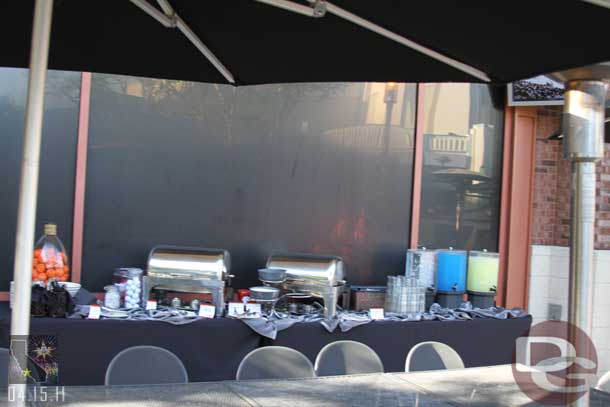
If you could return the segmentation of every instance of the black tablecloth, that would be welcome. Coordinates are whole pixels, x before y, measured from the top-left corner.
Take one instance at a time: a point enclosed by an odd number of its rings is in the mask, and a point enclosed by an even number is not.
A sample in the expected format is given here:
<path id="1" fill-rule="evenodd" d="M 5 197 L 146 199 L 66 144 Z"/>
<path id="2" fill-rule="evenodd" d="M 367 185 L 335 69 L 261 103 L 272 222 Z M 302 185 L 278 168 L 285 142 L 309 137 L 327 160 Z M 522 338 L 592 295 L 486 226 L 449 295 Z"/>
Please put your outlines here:
<path id="1" fill-rule="evenodd" d="M 431 321 L 409 322 L 378 321 L 354 328 L 350 331 L 329 333 L 318 323 L 298 323 L 279 333 L 275 341 L 265 340 L 240 321 L 224 318 L 209 320 L 199 320 L 193 323 L 179 326 L 153 321 L 85 320 L 41 318 L 33 318 L 31 324 L 31 335 L 56 335 L 59 342 L 59 380 L 61 385 L 90 385 L 103 384 L 106 368 L 116 354 L 127 347 L 139 345 L 153 345 L 165 348 L 176 354 L 186 366 L 190 381 L 234 380 L 239 361 L 248 353 L 258 347 L 271 344 L 291 347 L 304 353 L 313 361 L 321 348 L 329 342 L 345 339 L 360 341 L 370 346 L 379 354 L 387 371 L 403 371 L 406 355 L 410 348 L 419 342 L 433 340 L 446 343 L 456 349 L 468 367 L 511 363 L 515 338 L 525 333 L 530 327 L 531 317 L 521 319 L 503 320 L 484 319 L 469 321 Z M 0 308 L 0 347 L 8 347 L 10 314 L 6 308 Z"/>
<path id="2" fill-rule="evenodd" d="M 523 318 L 503 320 L 487 319 L 476 319 L 469 321 L 419 321 L 409 322 L 375 321 L 343 333 L 338 330 L 331 334 L 319 324 L 295 324 L 291 328 L 278 333 L 276 340 L 264 338 L 264 345 L 274 345 L 291 347 L 303 353 L 313 362 L 321 348 L 331 342 L 338 340 L 352 340 L 365 343 L 378 353 L 384 365 L 386 372 L 395 372 L 404 371 L 407 353 L 416 344 L 423 341 L 436 341 L 448 344 L 459 353 L 467 367 L 486 366 L 513 363 L 513 349 L 516 338 L 525 334 L 531 326 L 532 320 L 529 316 Z"/>
<path id="3" fill-rule="evenodd" d="M 30 335 L 53 335 L 58 337 L 58 359 L 59 381 L 61 385 L 90 385 L 103 384 L 107 367 L 114 356 L 123 349 L 138 345 L 152 345 L 166 348 L 178 356 L 186 367 L 190 381 L 233 380 L 239 364 L 244 356 L 261 345 L 261 337 L 240 321 L 224 318 L 209 320 L 199 320 L 190 324 L 175 326 L 167 323 L 154 321 L 88 320 L 33 318 L 30 327 Z M 9 347 L 10 317 L 4 313 L 0 319 L 0 347 Z"/>

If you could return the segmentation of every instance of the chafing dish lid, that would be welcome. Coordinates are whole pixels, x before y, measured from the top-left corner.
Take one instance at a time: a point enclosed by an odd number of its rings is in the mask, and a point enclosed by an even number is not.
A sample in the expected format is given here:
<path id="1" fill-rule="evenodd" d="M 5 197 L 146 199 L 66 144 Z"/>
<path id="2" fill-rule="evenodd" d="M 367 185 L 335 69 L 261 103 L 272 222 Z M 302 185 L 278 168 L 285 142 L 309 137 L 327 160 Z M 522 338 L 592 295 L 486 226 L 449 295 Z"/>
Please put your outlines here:
<path id="1" fill-rule="evenodd" d="M 152 248 L 148 257 L 147 268 L 148 275 L 157 275 L 177 277 L 187 277 L 196 278 L 200 277 L 220 279 L 225 279 L 230 270 L 230 255 L 228 251 L 221 249 L 190 247 L 159 245 Z"/>
<path id="2" fill-rule="evenodd" d="M 344 284 L 344 263 L 341 257 L 337 256 L 295 253 L 278 253 L 270 256 L 267 261 L 267 268 L 281 268 L 286 270 L 286 275 L 288 279 L 299 280 L 304 283 L 309 283 L 335 286 L 336 285 Z"/>

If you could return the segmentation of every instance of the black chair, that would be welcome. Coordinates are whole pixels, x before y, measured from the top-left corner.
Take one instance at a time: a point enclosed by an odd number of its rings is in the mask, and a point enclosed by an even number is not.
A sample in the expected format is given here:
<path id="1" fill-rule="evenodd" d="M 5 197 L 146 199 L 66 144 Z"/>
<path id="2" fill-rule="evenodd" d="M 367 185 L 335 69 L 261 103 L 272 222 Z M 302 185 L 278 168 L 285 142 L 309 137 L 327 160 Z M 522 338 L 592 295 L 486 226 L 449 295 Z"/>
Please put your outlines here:
<path id="1" fill-rule="evenodd" d="M 315 369 L 317 376 L 327 376 L 357 374 L 374 373 L 384 373 L 384 368 L 383 363 L 375 351 L 363 343 L 347 340 L 343 340 L 330 343 L 320 350 L 315 361 Z"/>
<path id="2" fill-rule="evenodd" d="M 405 364 L 405 371 L 408 372 L 433 370 L 456 369 L 464 368 L 464 364 L 459 354 L 452 348 L 448 345 L 438 342 L 421 342 L 411 349 L 407 356 Z"/>
<path id="3" fill-rule="evenodd" d="M 236 380 L 253 380 L 276 379 L 299 378 L 312 378 L 316 376 L 313 366 L 307 357 L 301 353 L 293 349 L 280 346 L 267 346 L 252 351 L 243 358 L 238 368 L 236 376 Z"/>
<path id="4" fill-rule="evenodd" d="M 10 353 L 9 349 L 4 348 L 0 348 L 0 389 L 7 389 L 9 380 L 8 375 L 9 367 L 8 369 Z"/>
<path id="5" fill-rule="evenodd" d="M 180 359 L 173 353 L 165 349 L 154 346 L 134 346 L 126 349 L 118 353 L 111 361 L 106 371 L 105 380 L 105 385 L 161 384 L 176 383 L 188 383 L 188 375 L 184 366 Z"/>

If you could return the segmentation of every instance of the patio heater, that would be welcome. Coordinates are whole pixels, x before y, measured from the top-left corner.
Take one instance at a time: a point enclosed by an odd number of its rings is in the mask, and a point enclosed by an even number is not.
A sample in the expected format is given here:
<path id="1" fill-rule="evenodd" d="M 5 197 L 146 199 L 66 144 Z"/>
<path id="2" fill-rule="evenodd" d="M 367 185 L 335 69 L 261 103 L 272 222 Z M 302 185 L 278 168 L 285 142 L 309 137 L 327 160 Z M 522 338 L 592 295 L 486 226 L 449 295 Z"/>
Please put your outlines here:
<path id="1" fill-rule="evenodd" d="M 385 156 L 389 153 L 391 133 L 391 123 L 392 111 L 397 100 L 398 83 L 393 82 L 389 82 L 385 84 L 384 98 L 384 102 L 386 105 L 386 111 L 384 128 L 383 135 L 383 150 Z"/>
<path id="2" fill-rule="evenodd" d="M 570 264 L 570 272 L 568 321 L 571 327 L 578 327 L 590 337 L 592 333 L 592 322 L 594 278 L 593 258 L 594 254 L 595 199 L 596 183 L 596 163 L 604 156 L 604 132 L 605 102 L 608 95 L 608 85 L 606 81 L 610 80 L 610 64 L 600 64 L 563 72 L 553 75 L 565 82 L 563 122 L 564 142 L 564 157 L 571 161 L 572 182 Z M 578 355 L 589 355 L 588 341 L 583 341 L 574 328 L 569 328 L 568 337 L 578 351 Z M 584 396 L 569 405 L 574 406 L 589 406 L 588 396 Z"/>

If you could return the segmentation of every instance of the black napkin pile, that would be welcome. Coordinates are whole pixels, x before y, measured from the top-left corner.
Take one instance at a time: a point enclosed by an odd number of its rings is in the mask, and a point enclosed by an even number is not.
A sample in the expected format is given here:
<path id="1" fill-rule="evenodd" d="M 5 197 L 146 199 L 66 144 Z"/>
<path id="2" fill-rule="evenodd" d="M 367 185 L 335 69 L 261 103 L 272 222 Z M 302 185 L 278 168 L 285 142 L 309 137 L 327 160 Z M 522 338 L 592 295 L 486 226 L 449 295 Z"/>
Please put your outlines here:
<path id="1" fill-rule="evenodd" d="M 37 317 L 43 317 L 64 318 L 73 312 L 75 304 L 67 290 L 63 287 L 59 285 L 56 281 L 52 281 L 49 288 L 37 285 L 32 287 L 31 310 L 31 315 Z"/>

